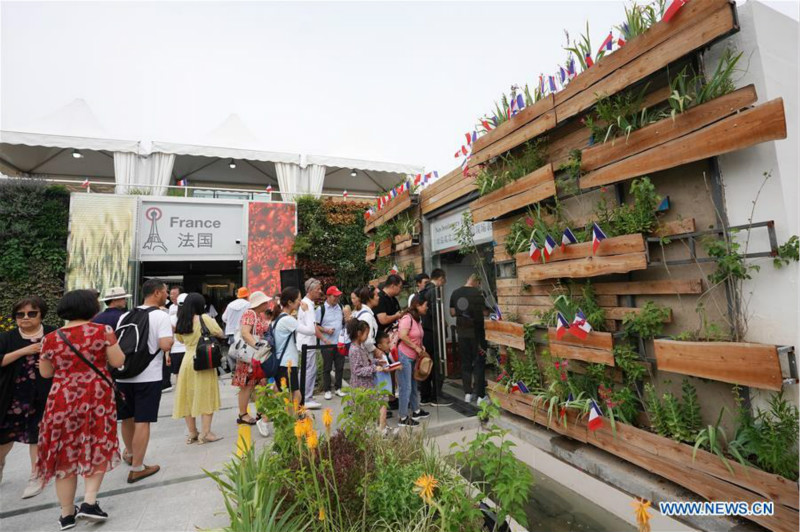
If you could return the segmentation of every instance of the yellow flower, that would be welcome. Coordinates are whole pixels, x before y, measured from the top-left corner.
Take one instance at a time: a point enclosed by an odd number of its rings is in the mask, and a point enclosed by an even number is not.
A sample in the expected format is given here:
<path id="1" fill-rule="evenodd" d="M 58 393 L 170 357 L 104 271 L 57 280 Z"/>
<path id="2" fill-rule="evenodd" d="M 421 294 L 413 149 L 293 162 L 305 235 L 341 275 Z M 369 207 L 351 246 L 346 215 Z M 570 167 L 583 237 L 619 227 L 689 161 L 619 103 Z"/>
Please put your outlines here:
<path id="1" fill-rule="evenodd" d="M 430 503 L 432 500 L 435 488 L 438 486 L 438 482 L 432 475 L 426 474 L 422 474 L 415 482 L 415 489 L 424 501 Z"/>
<path id="2" fill-rule="evenodd" d="M 282 390 L 287 388 L 287 381 L 285 377 L 282 377 L 280 381 Z"/>
<path id="3" fill-rule="evenodd" d="M 306 435 L 306 442 L 307 448 L 313 452 L 317 448 L 318 442 L 318 437 L 316 432 L 312 428 Z"/>
<path id="4" fill-rule="evenodd" d="M 284 397 L 284 402 L 287 407 L 290 403 L 290 400 L 288 398 Z"/>
<path id="5" fill-rule="evenodd" d="M 322 420 L 327 432 L 331 431 L 329 430 L 333 422 L 332 408 L 326 408 L 323 412 Z"/>
<path id="6" fill-rule="evenodd" d="M 325 512 L 324 508 L 320 508 L 319 513 L 319 519 L 320 521 L 324 521 L 325 519 Z"/>
<path id="7" fill-rule="evenodd" d="M 648 510 L 649 510 L 652 502 L 637 498 L 630 503 L 634 507 L 634 511 L 636 518 L 639 532 L 650 532 L 651 528 L 649 523 L 651 516 Z"/>
<path id="8" fill-rule="evenodd" d="M 302 438 L 307 434 L 308 430 L 307 424 L 303 420 L 299 420 L 295 422 L 294 430 L 294 434 L 298 440 Z"/>

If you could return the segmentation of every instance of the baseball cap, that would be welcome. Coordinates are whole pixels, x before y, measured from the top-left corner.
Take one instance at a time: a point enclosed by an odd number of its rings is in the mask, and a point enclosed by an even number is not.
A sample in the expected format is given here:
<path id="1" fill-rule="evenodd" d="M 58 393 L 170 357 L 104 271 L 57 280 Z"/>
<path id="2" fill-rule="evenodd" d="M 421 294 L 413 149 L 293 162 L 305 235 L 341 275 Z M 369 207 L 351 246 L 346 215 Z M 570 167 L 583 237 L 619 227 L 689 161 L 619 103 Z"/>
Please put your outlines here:
<path id="1" fill-rule="evenodd" d="M 331 296 L 329 295 L 337 296 L 337 297 L 342 295 L 342 292 L 335 286 L 331 286 L 326 290 L 326 295 Z"/>

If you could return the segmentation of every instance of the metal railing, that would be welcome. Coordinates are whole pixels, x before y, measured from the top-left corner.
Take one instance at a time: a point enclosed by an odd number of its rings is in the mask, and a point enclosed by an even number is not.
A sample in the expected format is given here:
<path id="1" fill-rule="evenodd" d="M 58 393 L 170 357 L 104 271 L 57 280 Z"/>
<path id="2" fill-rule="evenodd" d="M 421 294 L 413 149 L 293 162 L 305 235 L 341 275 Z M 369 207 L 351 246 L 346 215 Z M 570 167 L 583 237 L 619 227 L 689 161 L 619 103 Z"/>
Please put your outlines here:
<path id="1" fill-rule="evenodd" d="M 264 189 L 227 188 L 223 187 L 138 184 L 119 184 L 101 181 L 80 181 L 76 180 L 48 178 L 33 176 L 29 178 L 54 184 L 60 184 L 83 188 L 86 193 L 116 193 L 117 187 L 127 188 L 127 194 L 138 195 L 151 195 L 152 189 L 166 189 L 166 193 L 161 195 L 169 197 L 186 197 L 214 199 L 233 199 L 254 200 L 258 198 L 265 198 L 270 201 L 273 195 L 281 194 L 281 197 L 291 201 L 293 197 L 300 197 L 307 194 L 301 193 L 283 193 L 279 190 L 268 192 Z M 348 193 L 347 198 L 371 201 L 376 199 L 378 195 L 352 194 Z M 322 191 L 321 197 L 341 198 L 342 194 Z M 0 175 L 1 179 L 21 179 L 18 177 Z M 182 192 L 182 194 L 169 193 L 172 191 Z M 91 187 L 95 187 L 94 192 Z"/>

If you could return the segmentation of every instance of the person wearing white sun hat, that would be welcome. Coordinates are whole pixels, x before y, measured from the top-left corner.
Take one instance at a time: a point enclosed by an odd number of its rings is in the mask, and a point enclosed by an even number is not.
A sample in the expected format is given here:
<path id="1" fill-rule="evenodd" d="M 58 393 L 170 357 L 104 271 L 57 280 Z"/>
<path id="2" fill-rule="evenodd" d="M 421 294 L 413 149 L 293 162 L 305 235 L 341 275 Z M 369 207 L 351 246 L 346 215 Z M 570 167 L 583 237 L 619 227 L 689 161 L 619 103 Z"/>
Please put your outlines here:
<path id="1" fill-rule="evenodd" d="M 250 308 L 243 313 L 240 322 L 242 340 L 251 347 L 255 347 L 259 340 L 262 340 L 268 329 L 270 320 L 267 314 L 271 299 L 259 290 L 249 294 Z M 253 389 L 262 377 L 255 374 L 253 366 L 238 360 L 232 381 L 232 385 L 240 388 L 238 396 L 238 405 L 239 409 L 237 423 L 242 424 L 255 425 L 257 420 L 248 413 L 248 407 Z"/>

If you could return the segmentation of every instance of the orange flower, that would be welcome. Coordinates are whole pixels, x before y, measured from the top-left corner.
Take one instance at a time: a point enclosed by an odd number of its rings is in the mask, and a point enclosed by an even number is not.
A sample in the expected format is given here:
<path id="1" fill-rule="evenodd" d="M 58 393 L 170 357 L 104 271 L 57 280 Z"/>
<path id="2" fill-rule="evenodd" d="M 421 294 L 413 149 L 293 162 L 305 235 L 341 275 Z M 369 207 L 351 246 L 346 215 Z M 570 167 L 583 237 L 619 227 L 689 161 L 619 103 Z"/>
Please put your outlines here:
<path id="1" fill-rule="evenodd" d="M 324 508 L 320 508 L 319 513 L 319 517 L 317 518 L 321 521 L 324 521 L 325 519 L 325 512 Z"/>
<path id="2" fill-rule="evenodd" d="M 281 389 L 286 389 L 287 387 L 287 381 L 285 377 L 282 377 L 280 381 L 281 385 Z"/>
<path id="3" fill-rule="evenodd" d="M 422 474 L 415 482 L 415 489 L 423 500 L 428 503 L 432 501 L 435 488 L 438 486 L 438 482 L 432 475 L 426 474 Z"/>
<path id="4" fill-rule="evenodd" d="M 332 408 L 326 408 L 323 412 L 322 420 L 327 432 L 330 433 L 330 428 L 333 422 Z"/>
<path id="5" fill-rule="evenodd" d="M 636 518 L 639 532 L 650 532 L 651 528 L 649 523 L 651 516 L 648 510 L 651 506 L 651 502 L 644 499 L 637 498 L 630 503 L 634 507 L 634 511 Z"/>
<path id="6" fill-rule="evenodd" d="M 312 428 L 306 435 L 306 444 L 308 449 L 313 452 L 317 448 L 318 444 L 318 437 L 316 432 Z"/>
<path id="7" fill-rule="evenodd" d="M 307 424 L 303 420 L 299 420 L 295 422 L 294 430 L 294 434 L 298 440 L 302 438 L 307 434 L 308 430 Z"/>

